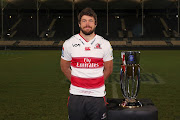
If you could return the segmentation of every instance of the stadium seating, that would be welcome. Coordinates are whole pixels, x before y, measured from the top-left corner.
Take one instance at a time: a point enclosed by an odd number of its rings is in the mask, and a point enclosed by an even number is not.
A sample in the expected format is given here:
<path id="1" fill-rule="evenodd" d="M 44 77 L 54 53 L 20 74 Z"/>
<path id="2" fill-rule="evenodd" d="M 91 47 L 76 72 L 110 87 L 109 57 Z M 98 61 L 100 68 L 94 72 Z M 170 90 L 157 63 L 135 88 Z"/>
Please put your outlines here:
<path id="1" fill-rule="evenodd" d="M 32 16 L 32 19 L 30 15 L 26 15 L 28 16 L 24 16 L 20 17 L 22 18 L 22 20 L 17 27 L 17 33 L 15 34 L 13 39 L 18 40 L 37 40 L 37 34 L 36 30 L 37 32 L 37 28 L 36 26 L 37 24 L 35 16 Z"/>
<path id="2" fill-rule="evenodd" d="M 163 31 L 163 28 L 161 23 L 160 22 L 160 18 L 158 17 L 152 16 L 148 16 L 144 18 L 144 37 L 147 38 L 152 39 L 163 38 L 165 37 L 162 31 Z"/>
<path id="3" fill-rule="evenodd" d="M 175 46 L 180 46 L 180 41 L 171 41 L 172 45 Z"/>
<path id="4" fill-rule="evenodd" d="M 132 46 L 167 46 L 166 42 L 164 41 L 132 41 Z"/>
<path id="5" fill-rule="evenodd" d="M 56 23 L 55 24 L 55 28 L 56 32 L 54 36 L 54 40 L 60 41 L 61 40 L 65 40 L 71 37 L 72 35 L 72 17 L 70 16 L 63 16 L 63 18 L 57 19 Z M 77 24 L 76 22 L 75 24 Z"/>
<path id="6" fill-rule="evenodd" d="M 163 14 L 145 14 L 144 18 L 143 27 L 144 31 L 142 36 L 142 21 L 141 14 L 137 14 L 133 11 L 130 13 L 119 13 L 110 10 L 108 15 L 108 27 L 107 24 L 107 13 L 103 10 L 97 10 L 98 20 L 96 30 L 96 34 L 101 36 L 110 41 L 111 45 L 114 47 L 133 47 L 144 46 L 153 47 L 160 46 L 169 48 L 175 46 L 179 46 L 179 42 L 175 40 L 180 40 L 177 29 L 177 16 L 167 16 Z M 3 27 L 4 32 L 3 37 L 0 34 L 1 44 L 0 42 L 1 47 L 7 45 L 13 46 L 14 48 L 21 47 L 21 48 L 34 46 L 43 48 L 47 46 L 49 49 L 49 46 L 54 47 L 62 47 L 64 41 L 70 38 L 73 34 L 73 28 L 74 30 L 74 34 L 78 34 L 80 30 L 79 29 L 78 21 L 76 13 L 78 14 L 79 10 L 76 10 L 74 18 L 74 28 L 72 21 L 72 11 L 62 11 L 62 13 L 54 13 L 49 11 L 48 13 L 40 11 L 39 14 L 39 35 L 37 35 L 37 16 L 36 12 L 30 11 L 32 12 L 27 12 L 19 13 L 16 17 L 14 13 L 11 17 L 11 14 L 7 12 L 4 16 L 4 22 Z M 11 41 L 9 43 L 4 41 Z M 0 23 L 0 29 L 2 26 Z"/>
<path id="7" fill-rule="evenodd" d="M 164 17 L 165 20 L 169 28 L 173 30 L 178 31 L 178 27 L 177 29 L 178 23 L 178 18 L 175 16 L 169 16 L 171 17 L 166 18 L 168 17 Z M 172 23 L 172 21 L 173 21 L 173 22 Z"/>
<path id="8" fill-rule="evenodd" d="M 60 41 L 58 45 L 58 46 L 62 46 L 64 42 L 65 41 Z"/>
<path id="9" fill-rule="evenodd" d="M 111 45 L 114 46 L 126 46 L 126 41 L 110 41 Z"/>
<path id="10" fill-rule="evenodd" d="M 141 24 L 141 19 L 136 17 L 135 15 L 133 16 L 126 16 L 124 17 L 126 28 L 128 31 L 132 31 L 133 33 L 133 37 L 137 37 L 141 36 L 141 27 L 140 22 Z"/>
<path id="11" fill-rule="evenodd" d="M 120 41 L 124 39 L 125 38 L 130 38 L 129 40 L 163 40 L 169 39 L 169 37 L 174 37 L 178 38 L 177 33 L 177 18 L 175 17 L 165 18 L 167 17 L 153 16 L 146 16 L 144 19 L 144 34 L 142 37 L 142 32 L 141 17 L 137 17 L 134 15 L 118 16 L 111 14 L 109 14 L 108 28 L 108 32 L 109 34 L 107 35 L 107 17 L 105 13 L 99 13 L 98 16 L 98 24 L 96 30 L 96 34 L 100 35 L 107 39 L 111 41 Z M 58 16 L 51 16 L 53 15 L 48 16 L 45 14 L 40 13 L 39 16 L 39 36 L 37 36 L 37 22 L 36 15 L 27 13 L 27 14 L 22 15 L 17 17 L 7 18 L 10 16 L 5 16 L 4 27 L 4 31 L 6 35 L 9 32 L 11 32 L 12 36 L 12 37 L 8 36 L 4 36 L 6 40 L 29 40 L 27 41 L 34 40 L 41 40 L 49 37 L 44 34 L 48 33 L 52 33 L 53 35 L 51 39 L 44 39 L 47 40 L 58 41 L 65 40 L 71 37 L 72 35 L 72 19 L 71 14 L 66 13 L 66 14 Z M 75 16 L 74 23 L 74 34 L 80 33 L 79 32 L 79 28 L 77 19 Z M 166 30 L 163 25 L 162 21 L 161 20 L 160 21 L 161 17 L 170 29 L 171 27 L 173 36 L 169 36 L 169 35 L 171 31 Z M 48 28 L 53 20 L 54 19 L 56 19 L 55 23 L 52 28 L 52 30 L 48 31 Z M 19 22 L 14 29 L 14 31 L 9 31 L 8 30 L 14 25 L 19 21 L 17 20 L 21 20 Z"/>
<path id="12" fill-rule="evenodd" d="M 54 43 L 54 41 L 19 41 L 21 42 L 17 45 L 20 46 L 52 46 Z"/>
<path id="13" fill-rule="evenodd" d="M 0 41 L 0 46 L 13 46 L 13 44 L 17 41 Z"/>
<path id="14" fill-rule="evenodd" d="M 42 16 L 40 13 L 39 18 L 39 31 L 40 35 L 43 31 L 47 31 L 48 25 L 49 25 L 51 20 L 52 20 L 52 18 L 46 15 L 42 14 Z"/>

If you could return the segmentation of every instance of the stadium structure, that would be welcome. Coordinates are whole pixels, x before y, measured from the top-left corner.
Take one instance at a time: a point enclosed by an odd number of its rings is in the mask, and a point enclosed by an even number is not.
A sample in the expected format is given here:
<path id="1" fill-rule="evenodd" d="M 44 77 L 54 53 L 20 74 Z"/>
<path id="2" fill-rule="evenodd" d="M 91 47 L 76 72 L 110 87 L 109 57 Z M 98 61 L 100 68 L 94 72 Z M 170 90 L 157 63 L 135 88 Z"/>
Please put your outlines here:
<path id="1" fill-rule="evenodd" d="M 98 19 L 97 22 L 96 34 L 100 35 L 111 42 L 113 49 L 113 72 L 105 82 L 106 88 L 106 96 L 107 100 L 122 99 L 123 97 L 120 85 L 120 71 L 122 63 L 121 54 L 122 51 L 140 51 L 140 77 L 141 79 L 140 88 L 137 99 L 144 104 L 141 100 L 146 101 L 148 106 L 153 107 L 157 107 L 159 120 L 180 120 L 180 92 L 180 77 L 179 73 L 180 63 L 180 13 L 180 0 L 0 0 L 0 5 L 1 9 L 0 16 L 0 100 L 0 120 L 68 120 L 68 109 L 67 105 L 69 94 L 70 81 L 65 77 L 60 68 L 60 63 L 62 51 L 61 50 L 63 42 L 72 36 L 79 33 L 78 21 L 77 16 L 81 10 L 87 7 L 91 7 L 97 14 Z M 109 105 L 111 107 L 120 110 L 119 107 L 113 107 Z M 107 119 L 110 119 L 109 114 Z"/>
<path id="2" fill-rule="evenodd" d="M 73 35 L 79 33 L 79 29 L 77 19 L 77 15 L 82 9 L 86 7 L 90 7 L 94 9 L 98 16 L 98 24 L 96 29 L 96 33 L 102 36 L 110 41 L 112 46 L 116 49 L 123 48 L 123 49 L 130 48 L 151 48 L 180 49 L 180 44 L 179 5 L 180 0 L 1 0 L 1 4 L 0 35 L 0 49 L 48 49 L 59 49 L 62 45 L 65 40 L 69 38 Z"/>

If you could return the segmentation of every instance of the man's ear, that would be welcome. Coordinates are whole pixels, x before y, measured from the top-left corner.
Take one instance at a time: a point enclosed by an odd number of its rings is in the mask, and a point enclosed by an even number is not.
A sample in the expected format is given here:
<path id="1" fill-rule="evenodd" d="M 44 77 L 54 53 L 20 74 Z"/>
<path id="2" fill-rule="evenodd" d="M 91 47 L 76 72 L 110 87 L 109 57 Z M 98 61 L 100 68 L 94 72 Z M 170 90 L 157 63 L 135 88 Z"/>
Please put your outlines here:
<path id="1" fill-rule="evenodd" d="M 80 23 L 78 24 L 79 26 L 80 28 Z"/>

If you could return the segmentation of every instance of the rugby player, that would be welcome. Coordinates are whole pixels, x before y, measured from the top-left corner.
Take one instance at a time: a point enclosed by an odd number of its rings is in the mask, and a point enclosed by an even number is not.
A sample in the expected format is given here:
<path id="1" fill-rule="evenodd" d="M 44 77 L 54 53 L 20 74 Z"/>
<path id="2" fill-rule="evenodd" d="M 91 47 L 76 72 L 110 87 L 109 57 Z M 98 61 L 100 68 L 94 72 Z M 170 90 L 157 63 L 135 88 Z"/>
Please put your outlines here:
<path id="1" fill-rule="evenodd" d="M 85 8 L 79 13 L 78 18 L 78 22 L 80 29 L 80 33 L 73 36 L 64 42 L 62 50 L 61 61 L 60 66 L 61 64 L 61 69 L 65 76 L 69 79 L 71 83 L 69 91 L 70 95 L 68 99 L 68 110 L 69 120 L 103 120 L 107 119 L 106 99 L 105 98 L 106 93 L 105 88 L 105 81 L 113 71 L 113 57 L 112 48 L 109 41 L 100 36 L 94 33 L 97 25 L 97 16 L 95 12 L 90 8 Z"/>

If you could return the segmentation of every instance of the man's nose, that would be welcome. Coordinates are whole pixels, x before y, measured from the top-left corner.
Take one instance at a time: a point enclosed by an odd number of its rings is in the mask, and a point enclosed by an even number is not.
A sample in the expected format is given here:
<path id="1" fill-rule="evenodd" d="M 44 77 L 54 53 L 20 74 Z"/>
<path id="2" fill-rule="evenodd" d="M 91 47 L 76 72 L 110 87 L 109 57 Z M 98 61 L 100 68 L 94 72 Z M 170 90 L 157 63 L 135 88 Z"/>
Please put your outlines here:
<path id="1" fill-rule="evenodd" d="M 86 25 L 89 25 L 89 21 L 88 22 L 87 20 Z"/>

